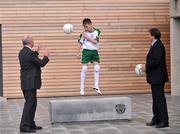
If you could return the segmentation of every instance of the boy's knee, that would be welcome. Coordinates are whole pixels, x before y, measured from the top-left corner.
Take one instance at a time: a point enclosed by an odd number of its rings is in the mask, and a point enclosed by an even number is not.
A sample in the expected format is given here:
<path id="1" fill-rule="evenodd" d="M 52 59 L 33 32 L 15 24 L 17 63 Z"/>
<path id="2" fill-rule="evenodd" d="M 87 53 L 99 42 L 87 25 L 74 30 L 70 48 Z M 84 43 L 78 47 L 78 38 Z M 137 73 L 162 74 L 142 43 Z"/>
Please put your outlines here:
<path id="1" fill-rule="evenodd" d="M 94 70 L 95 72 L 99 72 L 100 70 L 100 65 L 99 64 L 95 64 L 94 66 Z"/>
<path id="2" fill-rule="evenodd" d="M 86 66 L 88 65 L 83 65 L 81 71 L 82 72 L 87 72 L 88 67 Z"/>

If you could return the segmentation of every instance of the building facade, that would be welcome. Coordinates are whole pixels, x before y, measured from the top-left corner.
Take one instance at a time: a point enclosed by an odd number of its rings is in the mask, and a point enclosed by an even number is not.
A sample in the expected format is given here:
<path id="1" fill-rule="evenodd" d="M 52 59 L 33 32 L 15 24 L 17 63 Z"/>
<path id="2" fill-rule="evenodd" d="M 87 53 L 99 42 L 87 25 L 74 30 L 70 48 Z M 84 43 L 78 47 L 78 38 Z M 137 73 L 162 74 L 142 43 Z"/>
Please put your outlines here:
<path id="1" fill-rule="evenodd" d="M 167 60 L 169 76 L 170 76 L 170 37 L 169 4 L 169 0 L 153 0 L 149 1 L 145 0 L 103 0 L 99 1 L 93 0 L 57 0 L 53 1 L 47 0 L 0 0 L 0 18 L 2 41 L 1 47 L 2 49 L 2 68 L 0 67 L 3 76 L 1 80 L 3 85 L 1 96 L 10 98 L 17 97 L 22 97 L 20 86 L 19 71 L 18 53 L 22 46 L 22 42 L 21 41 L 24 35 L 32 35 L 35 41 L 35 45 L 39 44 L 50 51 L 50 62 L 43 70 L 42 77 L 43 85 L 41 89 L 38 93 L 38 96 L 44 97 L 57 96 L 74 96 L 79 95 L 80 75 L 81 65 L 80 61 L 76 59 L 76 54 L 79 35 L 83 31 L 82 22 L 83 18 L 88 17 L 92 19 L 94 26 L 101 30 L 100 45 L 101 64 L 100 83 L 101 92 L 106 95 L 113 94 L 136 93 L 146 93 L 150 92 L 149 86 L 146 82 L 145 76 L 141 77 L 137 77 L 134 71 L 135 65 L 139 63 L 145 63 L 145 59 L 150 45 L 148 38 L 148 30 L 153 27 L 159 28 L 162 32 L 162 41 L 164 42 L 167 52 Z M 89 65 L 85 88 L 87 95 L 94 95 L 93 86 L 93 66 Z M 74 25 L 75 30 L 72 34 L 64 35 L 62 28 L 65 23 L 70 23 Z M 170 81 L 166 86 L 166 91 L 170 93 Z"/>
<path id="2" fill-rule="evenodd" d="M 170 46 L 171 50 L 171 75 L 172 95 L 180 96 L 180 51 L 180 37 L 179 39 L 180 31 L 180 1 L 178 0 L 171 0 L 170 5 L 170 26 L 171 32 L 170 36 L 171 40 Z"/>

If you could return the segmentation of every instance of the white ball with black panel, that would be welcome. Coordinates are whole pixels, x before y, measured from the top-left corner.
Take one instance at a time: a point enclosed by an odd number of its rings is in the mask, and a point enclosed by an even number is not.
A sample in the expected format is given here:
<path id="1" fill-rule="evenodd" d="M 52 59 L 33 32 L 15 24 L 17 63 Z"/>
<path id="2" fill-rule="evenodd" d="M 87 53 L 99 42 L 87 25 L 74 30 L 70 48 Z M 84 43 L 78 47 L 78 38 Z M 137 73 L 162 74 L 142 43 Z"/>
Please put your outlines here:
<path id="1" fill-rule="evenodd" d="M 142 64 L 137 64 L 135 67 L 135 72 L 137 76 L 143 76 L 145 73 L 142 68 Z"/>
<path id="2" fill-rule="evenodd" d="M 69 34 L 73 32 L 74 30 L 74 26 L 71 24 L 64 24 L 63 29 L 63 30 L 65 34 Z"/>

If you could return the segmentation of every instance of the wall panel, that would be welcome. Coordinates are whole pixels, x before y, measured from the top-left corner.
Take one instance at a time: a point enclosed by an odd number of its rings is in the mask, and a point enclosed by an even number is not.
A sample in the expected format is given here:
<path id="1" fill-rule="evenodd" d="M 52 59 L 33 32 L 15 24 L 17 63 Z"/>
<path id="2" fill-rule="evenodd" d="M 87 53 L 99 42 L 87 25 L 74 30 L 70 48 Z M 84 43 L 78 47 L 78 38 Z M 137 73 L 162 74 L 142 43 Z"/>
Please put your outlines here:
<path id="1" fill-rule="evenodd" d="M 108 95 L 111 94 L 138 93 L 146 93 L 150 92 L 149 86 L 146 82 L 145 77 L 137 77 L 134 72 L 135 65 L 139 63 L 145 63 L 145 57 L 149 49 L 148 32 L 148 28 L 157 27 L 162 31 L 162 41 L 164 42 L 167 52 L 167 57 L 168 71 L 170 72 L 169 19 L 169 0 L 153 0 L 149 1 L 145 0 L 103 0 L 99 1 L 91 0 L 51 0 L 0 0 L 0 23 L 2 24 L 3 74 L 4 96 L 10 98 L 23 96 L 20 89 L 19 70 L 18 53 L 22 46 L 21 40 L 24 35 L 33 35 L 36 45 L 39 44 L 50 51 L 50 61 L 43 71 L 42 75 L 43 85 L 41 89 L 38 93 L 38 96 L 44 97 L 49 96 L 72 96 L 79 95 L 79 86 L 81 65 L 79 60 L 76 59 L 77 40 L 80 33 L 83 29 L 81 22 L 84 17 L 88 17 L 92 19 L 94 26 L 101 29 L 100 49 L 101 61 L 100 87 L 103 93 Z M 86 82 L 86 91 L 87 95 L 94 95 L 93 86 L 93 66 L 90 64 Z M 75 27 L 74 33 L 67 35 L 63 33 L 62 28 L 65 23 L 72 23 Z M 166 90 L 170 92 L 170 81 L 166 86 Z"/>

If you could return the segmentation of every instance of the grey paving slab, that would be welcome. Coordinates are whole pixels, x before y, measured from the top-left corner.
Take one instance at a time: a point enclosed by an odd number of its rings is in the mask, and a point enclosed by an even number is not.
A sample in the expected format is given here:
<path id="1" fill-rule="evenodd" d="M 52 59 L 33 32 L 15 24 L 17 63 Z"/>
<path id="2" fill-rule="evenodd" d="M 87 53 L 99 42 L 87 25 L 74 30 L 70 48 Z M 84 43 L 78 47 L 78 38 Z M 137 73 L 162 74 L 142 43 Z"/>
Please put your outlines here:
<path id="1" fill-rule="evenodd" d="M 8 100 L 7 99 L 3 97 L 0 96 L 0 102 L 4 102 Z"/>
<path id="2" fill-rule="evenodd" d="M 50 116 L 49 111 L 49 100 L 63 99 L 67 99 L 67 97 L 53 98 L 38 98 L 38 105 L 35 119 L 37 124 L 43 126 L 43 129 L 36 132 L 36 134 L 180 134 L 180 97 L 174 97 L 169 94 L 166 94 L 167 99 L 168 109 L 170 120 L 170 127 L 162 129 L 157 129 L 153 127 L 149 127 L 145 126 L 145 123 L 151 120 L 152 116 L 151 106 L 152 104 L 151 94 L 135 94 L 131 95 L 119 95 L 119 97 L 126 96 L 131 97 L 132 101 L 132 120 L 115 120 L 105 121 L 79 122 L 61 123 L 51 124 L 49 116 Z M 23 99 L 9 99 L 6 101 L 0 101 L 0 134 L 20 134 L 19 129 L 19 124 L 22 112 L 24 101 Z M 109 97 L 107 96 L 97 96 L 100 97 Z M 90 98 L 94 98 L 94 96 L 89 96 Z"/>

